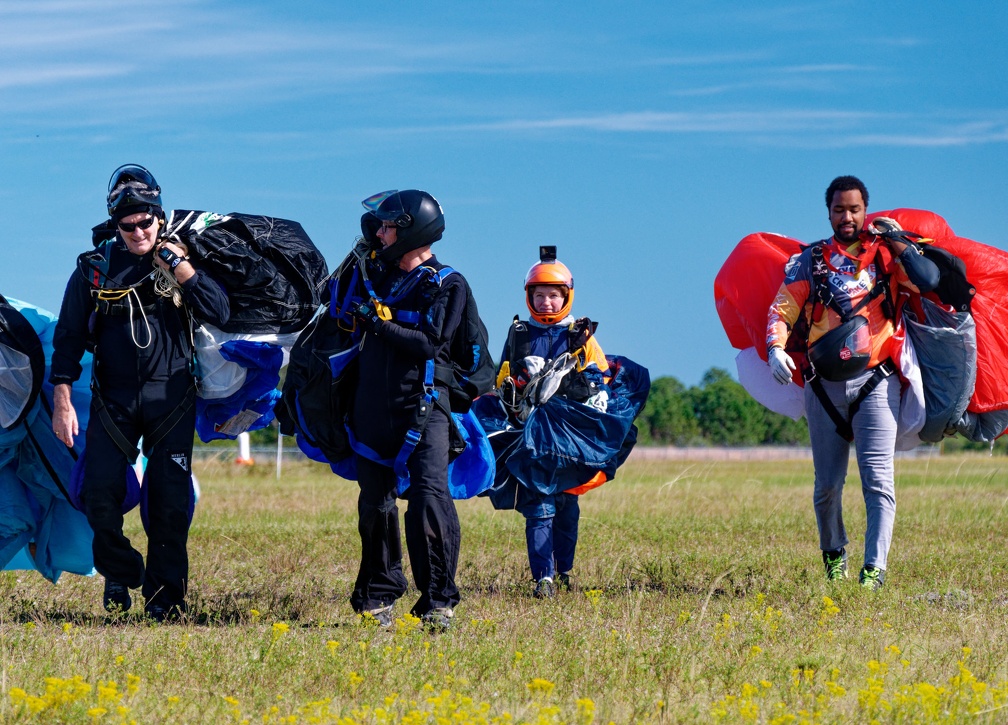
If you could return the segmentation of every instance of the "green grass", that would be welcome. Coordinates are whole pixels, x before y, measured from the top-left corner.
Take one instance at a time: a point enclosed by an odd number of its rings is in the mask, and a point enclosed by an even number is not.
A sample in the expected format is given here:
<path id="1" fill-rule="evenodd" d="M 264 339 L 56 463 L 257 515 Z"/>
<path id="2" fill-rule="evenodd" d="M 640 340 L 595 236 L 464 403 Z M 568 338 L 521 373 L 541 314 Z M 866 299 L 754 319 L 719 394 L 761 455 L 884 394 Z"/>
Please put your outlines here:
<path id="1" fill-rule="evenodd" d="M 191 533 L 190 621 L 180 625 L 151 625 L 133 614 L 109 620 L 100 609 L 102 579 L 67 575 L 54 587 L 33 572 L 0 573 L 0 722 L 766 722 L 1005 722 L 1008 718 L 1008 589 L 1004 548 L 1008 499 L 1002 459 L 977 456 L 897 461 L 897 520 L 885 589 L 863 593 L 853 580 L 833 585 L 824 581 L 811 502 L 811 461 L 627 463 L 616 480 L 584 496 L 574 591 L 545 602 L 532 599 L 520 514 L 494 511 L 484 499 L 459 503 L 463 540 L 458 580 L 463 596 L 450 632 L 431 636 L 404 616 L 418 594 L 412 589 L 397 606 L 394 632 L 360 623 L 347 604 L 360 553 L 356 529 L 356 485 L 335 478 L 319 465 L 288 465 L 278 483 L 271 467 L 241 468 L 214 462 L 197 470 L 203 490 Z M 853 462 L 845 500 L 852 573 L 862 565 L 864 507 Z M 143 547 L 138 516 L 128 516 L 128 535 Z"/>

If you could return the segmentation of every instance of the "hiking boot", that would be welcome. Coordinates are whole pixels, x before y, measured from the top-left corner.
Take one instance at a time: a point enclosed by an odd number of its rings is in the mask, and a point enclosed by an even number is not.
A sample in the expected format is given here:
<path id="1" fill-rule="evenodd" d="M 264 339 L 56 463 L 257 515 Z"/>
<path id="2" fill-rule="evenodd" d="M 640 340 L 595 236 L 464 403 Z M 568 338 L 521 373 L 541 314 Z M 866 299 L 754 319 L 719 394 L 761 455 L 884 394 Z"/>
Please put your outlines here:
<path id="1" fill-rule="evenodd" d="M 125 613 L 130 609 L 132 602 L 128 587 L 121 583 L 106 579 L 104 584 L 103 601 L 103 606 L 106 611 L 110 613 Z"/>
<path id="2" fill-rule="evenodd" d="M 449 628 L 454 615 L 452 607 L 436 607 L 423 614 L 420 618 L 423 626 L 432 631 L 443 631 Z"/>
<path id="3" fill-rule="evenodd" d="M 361 612 L 361 617 L 366 623 L 374 620 L 380 628 L 384 629 L 389 628 L 393 625 L 393 604 L 386 605 Z"/>
<path id="4" fill-rule="evenodd" d="M 158 623 L 176 623 L 180 621 L 184 612 L 184 607 L 177 605 L 167 606 L 159 602 L 154 603 L 150 603 L 145 606 L 145 616 L 151 620 Z"/>
<path id="5" fill-rule="evenodd" d="M 847 556 L 844 548 L 837 551 L 823 551 L 822 558 L 824 563 L 827 581 L 837 581 L 847 579 L 848 577 Z"/>
<path id="6" fill-rule="evenodd" d="M 552 577 L 544 577 L 538 581 L 533 592 L 533 597 L 540 599 L 549 599 L 555 597 L 556 589 Z"/>
<path id="7" fill-rule="evenodd" d="M 570 591 L 572 587 L 571 582 L 571 571 L 566 572 L 559 572 L 556 577 L 556 582 L 557 588 L 562 588 L 568 591 Z"/>
<path id="8" fill-rule="evenodd" d="M 864 566 L 861 570 L 859 577 L 860 586 L 865 589 L 874 591 L 882 588 L 884 583 L 885 574 L 885 570 L 875 567 Z"/>

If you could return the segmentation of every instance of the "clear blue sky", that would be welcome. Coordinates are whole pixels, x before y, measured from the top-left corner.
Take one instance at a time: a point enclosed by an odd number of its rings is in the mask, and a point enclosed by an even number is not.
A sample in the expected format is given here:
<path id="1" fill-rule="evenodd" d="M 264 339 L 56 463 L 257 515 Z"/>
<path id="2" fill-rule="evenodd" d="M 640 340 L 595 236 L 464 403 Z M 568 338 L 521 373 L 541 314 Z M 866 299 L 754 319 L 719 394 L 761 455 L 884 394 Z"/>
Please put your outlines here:
<path id="1" fill-rule="evenodd" d="M 147 165 L 160 180 L 167 207 L 249 212 L 299 220 L 334 267 L 359 233 L 360 199 L 387 188 L 423 188 L 441 200 L 447 231 L 433 251 L 469 277 L 498 353 L 512 315 L 524 312 L 522 282 L 542 243 L 554 243 L 576 278 L 575 312 L 600 320 L 599 339 L 607 352 L 621 353 L 692 386 L 713 365 L 734 371 L 734 356 L 713 310 L 713 277 L 737 241 L 752 231 L 774 231 L 811 242 L 829 233 L 823 191 L 836 174 L 858 174 L 869 186 L 872 210 L 908 205 L 937 211 L 962 235 L 1008 249 L 1002 216 L 1008 183 L 1008 12 L 1004 3 L 892 2 L 459 2 L 225 1 L 0 0 L 0 292 L 56 311 L 77 254 L 90 246 L 89 228 L 104 218 L 104 196 L 110 171 L 126 161 Z"/>

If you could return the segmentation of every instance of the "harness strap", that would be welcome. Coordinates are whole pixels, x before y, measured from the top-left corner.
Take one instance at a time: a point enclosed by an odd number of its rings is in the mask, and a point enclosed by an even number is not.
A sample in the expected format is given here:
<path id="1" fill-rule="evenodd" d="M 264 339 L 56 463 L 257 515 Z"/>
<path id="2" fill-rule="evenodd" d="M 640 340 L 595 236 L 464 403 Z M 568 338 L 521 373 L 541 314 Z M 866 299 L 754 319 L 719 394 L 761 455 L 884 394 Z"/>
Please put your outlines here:
<path id="1" fill-rule="evenodd" d="M 355 453 L 377 464 L 392 468 L 397 478 L 397 495 L 402 496 L 409 484 L 408 460 L 419 443 L 428 424 L 435 405 L 439 405 L 444 410 L 445 406 L 439 393 L 434 386 L 435 378 L 435 364 L 433 359 L 428 359 L 425 364 L 424 390 L 416 406 L 413 426 L 407 431 L 404 442 L 395 458 L 383 458 L 373 449 L 357 440 L 349 426 L 347 426 L 348 442 Z"/>
<path id="2" fill-rule="evenodd" d="M 829 288 L 828 281 L 829 270 L 823 252 L 826 241 L 814 244 L 811 249 L 812 263 L 811 273 L 814 289 L 812 316 L 811 322 L 815 323 L 815 303 L 817 302 L 833 310 L 840 318 L 842 322 L 846 322 L 876 298 L 884 294 L 886 298 L 882 312 L 890 319 L 894 319 L 895 313 L 891 300 L 889 279 L 890 275 L 886 273 L 877 250 L 873 261 L 876 272 L 876 280 L 871 290 L 848 312 L 844 311 Z"/>
<path id="3" fill-rule="evenodd" d="M 127 457 L 129 461 L 135 461 L 139 456 L 141 452 L 137 447 L 131 444 L 113 420 L 101 395 L 97 379 L 93 377 L 91 385 L 92 399 L 95 409 L 106 431 L 118 447 Z M 195 384 L 191 384 L 183 399 L 152 433 L 145 437 L 147 447 L 151 448 L 159 442 L 182 418 L 193 405 L 196 389 Z"/>
<path id="4" fill-rule="evenodd" d="M 876 389 L 883 379 L 895 373 L 895 366 L 889 359 L 875 367 L 871 376 L 862 386 L 848 408 L 848 418 L 846 419 L 841 415 L 826 392 L 820 377 L 816 375 L 806 381 L 810 386 L 834 424 L 837 434 L 849 442 L 853 441 L 853 434 L 852 421 L 864 400 Z"/>

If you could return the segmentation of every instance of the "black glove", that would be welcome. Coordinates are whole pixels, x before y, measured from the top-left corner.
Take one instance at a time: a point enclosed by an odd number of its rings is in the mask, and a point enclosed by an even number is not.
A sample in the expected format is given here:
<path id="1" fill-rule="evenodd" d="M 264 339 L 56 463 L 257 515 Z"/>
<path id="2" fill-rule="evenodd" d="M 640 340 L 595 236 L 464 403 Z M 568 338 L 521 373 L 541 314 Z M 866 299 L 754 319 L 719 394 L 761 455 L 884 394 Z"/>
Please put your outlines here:
<path id="1" fill-rule="evenodd" d="M 597 328 L 597 324 L 586 317 L 576 319 L 571 328 L 571 334 L 570 351 L 573 353 L 584 347 L 592 336 Z"/>
<path id="2" fill-rule="evenodd" d="M 374 307 L 368 302 L 361 302 L 351 307 L 351 313 L 355 320 L 358 327 L 364 331 L 377 335 L 381 335 L 381 329 L 385 326 L 385 321 L 381 319 Z"/>

